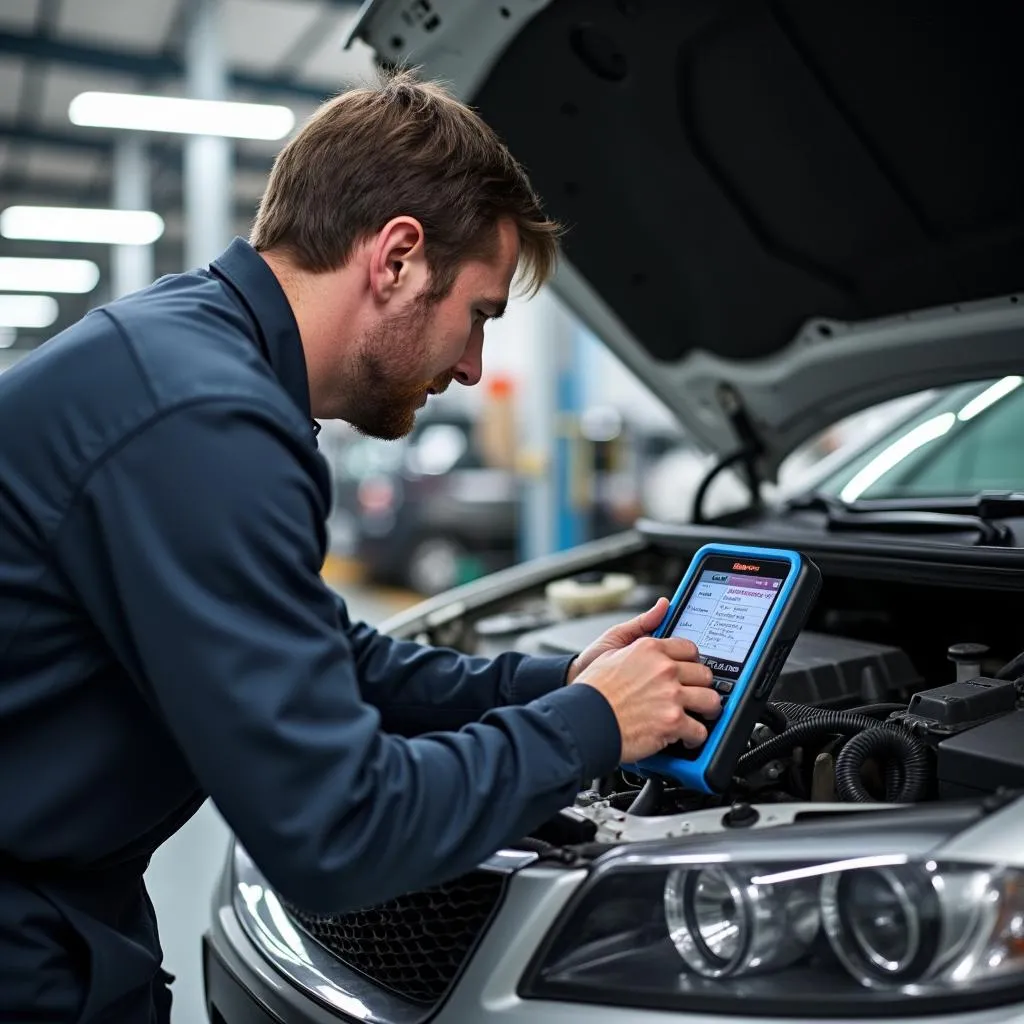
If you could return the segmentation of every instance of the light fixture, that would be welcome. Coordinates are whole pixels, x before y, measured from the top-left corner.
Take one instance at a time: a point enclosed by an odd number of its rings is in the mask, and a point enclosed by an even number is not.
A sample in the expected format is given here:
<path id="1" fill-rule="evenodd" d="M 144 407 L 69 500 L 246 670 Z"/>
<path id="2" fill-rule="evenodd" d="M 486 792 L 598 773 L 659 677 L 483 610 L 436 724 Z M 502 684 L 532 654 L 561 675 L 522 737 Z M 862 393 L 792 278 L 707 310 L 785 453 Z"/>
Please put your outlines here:
<path id="1" fill-rule="evenodd" d="M 123 245 L 147 245 L 157 240 L 164 232 L 164 220 L 154 212 L 141 210 L 94 209 L 34 206 L 10 206 L 0 214 L 0 234 L 7 238 Z"/>
<path id="2" fill-rule="evenodd" d="M 50 295 L 0 295 L 0 329 L 7 328 L 41 329 L 48 327 L 56 320 L 58 312 L 58 304 Z"/>
<path id="3" fill-rule="evenodd" d="M 269 140 L 281 139 L 290 132 L 296 121 L 293 112 L 285 106 L 89 91 L 75 96 L 69 107 L 69 118 L 75 125 L 169 133 Z"/>
<path id="4" fill-rule="evenodd" d="M 71 259 L 0 257 L 0 291 L 43 292 L 85 294 L 97 286 L 100 274 L 97 264 L 89 260 Z"/>

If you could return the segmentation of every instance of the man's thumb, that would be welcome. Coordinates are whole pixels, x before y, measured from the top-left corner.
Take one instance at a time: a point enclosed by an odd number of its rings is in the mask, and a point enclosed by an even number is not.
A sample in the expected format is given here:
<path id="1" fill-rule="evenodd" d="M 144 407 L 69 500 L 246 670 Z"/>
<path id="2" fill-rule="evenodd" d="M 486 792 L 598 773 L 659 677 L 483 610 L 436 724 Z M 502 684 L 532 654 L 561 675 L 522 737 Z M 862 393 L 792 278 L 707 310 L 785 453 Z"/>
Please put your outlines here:
<path id="1" fill-rule="evenodd" d="M 653 632 L 663 620 L 668 609 L 669 603 L 667 598 L 661 597 L 653 607 L 640 615 L 636 620 L 642 634 L 648 634 Z"/>

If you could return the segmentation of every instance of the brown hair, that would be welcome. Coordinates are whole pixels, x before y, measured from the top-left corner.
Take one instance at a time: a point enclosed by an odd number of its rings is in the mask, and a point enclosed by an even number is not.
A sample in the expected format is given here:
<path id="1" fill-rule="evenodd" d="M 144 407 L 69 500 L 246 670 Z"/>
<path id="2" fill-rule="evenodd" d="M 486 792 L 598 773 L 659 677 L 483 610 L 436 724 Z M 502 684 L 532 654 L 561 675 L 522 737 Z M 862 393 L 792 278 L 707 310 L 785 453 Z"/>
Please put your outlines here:
<path id="1" fill-rule="evenodd" d="M 281 249 L 302 269 L 318 273 L 344 265 L 355 245 L 383 228 L 393 216 L 414 216 L 424 228 L 426 257 L 431 271 L 430 298 L 442 298 L 452 286 L 460 264 L 469 258 L 490 256 L 497 239 L 496 223 L 505 216 L 515 221 L 520 241 L 520 259 L 531 291 L 535 291 L 553 274 L 561 226 L 546 218 L 525 172 L 486 122 L 437 83 L 417 81 L 412 70 L 401 70 L 383 75 L 378 85 L 350 90 L 324 103 L 278 154 L 249 239 L 257 250 Z"/>

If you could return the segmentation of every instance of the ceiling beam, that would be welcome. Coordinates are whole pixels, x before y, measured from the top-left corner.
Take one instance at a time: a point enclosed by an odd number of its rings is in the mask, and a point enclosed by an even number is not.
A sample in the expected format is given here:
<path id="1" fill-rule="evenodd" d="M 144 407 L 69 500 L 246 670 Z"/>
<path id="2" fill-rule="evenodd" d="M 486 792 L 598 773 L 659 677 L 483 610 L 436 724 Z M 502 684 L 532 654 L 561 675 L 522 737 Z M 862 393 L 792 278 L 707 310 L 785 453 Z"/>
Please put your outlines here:
<path id="1" fill-rule="evenodd" d="M 152 54 L 68 41 L 38 34 L 25 34 L 6 31 L 0 33 L 0 55 L 78 66 L 147 78 L 151 80 L 181 79 L 185 72 L 184 62 L 174 54 Z M 229 72 L 229 80 L 234 87 L 263 95 L 282 97 L 289 96 L 308 102 L 318 103 L 340 91 L 346 83 L 325 84 L 321 85 L 302 83 L 289 76 L 237 71 Z"/>
<path id="2" fill-rule="evenodd" d="M 8 140 L 23 144 L 36 144 L 53 148 L 94 152 L 109 158 L 112 153 L 114 142 L 110 136 L 86 129 L 63 130 L 52 128 L 40 129 L 16 122 L 0 120 L 0 140 Z M 176 152 L 185 136 L 166 135 L 161 137 L 160 143 L 151 147 L 155 158 L 172 166 L 181 166 Z M 241 151 L 236 148 L 233 158 L 235 169 L 268 173 L 272 164 L 272 158 Z"/>
<path id="3" fill-rule="evenodd" d="M 40 180 L 37 176 L 20 183 L 13 189 L 5 189 L 0 204 L 0 209 L 10 205 L 40 205 L 44 199 L 49 205 L 79 205 L 96 206 L 99 202 L 109 205 L 109 197 L 105 197 L 106 190 L 97 187 L 96 181 L 79 185 L 63 180 Z M 181 215 L 183 195 L 180 187 L 175 187 L 162 196 L 160 202 L 152 204 L 150 208 L 165 217 Z M 254 199 L 248 200 L 234 200 L 232 213 L 233 219 L 251 219 L 255 214 L 258 200 Z"/>
<path id="4" fill-rule="evenodd" d="M 27 124 L 16 121 L 0 120 L 0 139 L 21 143 L 31 143 L 53 147 L 107 154 L 112 153 L 113 141 L 108 135 L 98 135 L 86 130 L 64 131 L 57 129 L 32 127 Z"/>

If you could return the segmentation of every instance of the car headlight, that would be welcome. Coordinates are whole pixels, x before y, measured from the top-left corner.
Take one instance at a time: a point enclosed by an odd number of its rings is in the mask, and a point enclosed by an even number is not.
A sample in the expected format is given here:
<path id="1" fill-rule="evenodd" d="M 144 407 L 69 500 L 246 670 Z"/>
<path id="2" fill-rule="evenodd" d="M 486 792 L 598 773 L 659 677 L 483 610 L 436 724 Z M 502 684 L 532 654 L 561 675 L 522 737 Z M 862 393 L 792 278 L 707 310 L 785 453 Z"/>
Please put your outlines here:
<path id="1" fill-rule="evenodd" d="M 1024 1000 L 1024 871 L 995 864 L 949 862 L 903 853 L 805 859 L 745 859 L 742 853 L 667 854 L 647 857 L 633 853 L 598 869 L 573 900 L 526 975 L 520 989 L 522 996 L 703 1012 L 737 1012 L 746 1017 L 786 1015 L 818 1018 L 884 1013 L 946 1012 Z"/>

